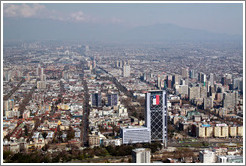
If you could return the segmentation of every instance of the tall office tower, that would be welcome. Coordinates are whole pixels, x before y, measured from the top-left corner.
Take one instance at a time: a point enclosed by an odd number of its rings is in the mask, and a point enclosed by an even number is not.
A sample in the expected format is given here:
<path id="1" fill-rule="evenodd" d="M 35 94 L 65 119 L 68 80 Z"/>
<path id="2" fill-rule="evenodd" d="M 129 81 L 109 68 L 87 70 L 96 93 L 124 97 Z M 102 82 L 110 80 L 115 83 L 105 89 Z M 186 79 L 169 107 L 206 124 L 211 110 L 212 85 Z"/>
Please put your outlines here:
<path id="1" fill-rule="evenodd" d="M 93 68 L 96 68 L 96 60 L 94 58 L 93 63 Z"/>
<path id="2" fill-rule="evenodd" d="M 85 52 L 89 52 L 90 50 L 89 46 L 87 44 L 85 47 Z"/>
<path id="3" fill-rule="evenodd" d="M 44 72 L 42 67 L 39 65 L 41 64 L 39 64 L 36 70 L 36 75 L 40 77 Z"/>
<path id="4" fill-rule="evenodd" d="M 157 77 L 157 86 L 160 90 L 161 88 L 161 78 L 159 74 Z"/>
<path id="5" fill-rule="evenodd" d="M 37 88 L 40 89 L 46 89 L 46 81 L 37 81 Z"/>
<path id="6" fill-rule="evenodd" d="M 189 72 L 189 76 L 191 79 L 195 78 L 195 70 L 191 69 Z"/>
<path id="7" fill-rule="evenodd" d="M 146 148 L 136 148 L 138 149 L 134 149 L 132 152 L 132 163 L 150 163 L 151 153 L 150 149 Z"/>
<path id="8" fill-rule="evenodd" d="M 131 65 L 130 64 L 129 60 L 125 61 L 127 62 L 127 65 Z"/>
<path id="9" fill-rule="evenodd" d="M 189 74 L 189 69 L 187 68 L 182 68 L 182 77 L 184 78 L 188 78 Z"/>
<path id="10" fill-rule="evenodd" d="M 119 63 L 118 59 L 115 63 L 115 68 L 118 68 L 119 67 Z"/>
<path id="11" fill-rule="evenodd" d="M 200 89 L 200 98 L 207 98 L 207 87 L 205 86 L 201 86 Z"/>
<path id="12" fill-rule="evenodd" d="M 119 62 L 119 67 L 122 68 L 123 66 L 123 61 L 121 59 Z"/>
<path id="13" fill-rule="evenodd" d="M 43 75 L 44 73 L 44 69 L 42 68 L 41 67 L 40 75 Z"/>
<path id="14" fill-rule="evenodd" d="M 232 108 L 236 107 L 238 98 L 238 92 L 236 91 L 232 92 L 224 92 L 223 95 L 223 101 L 222 103 L 224 108 L 230 108 L 234 109 Z"/>
<path id="15" fill-rule="evenodd" d="M 189 87 L 188 92 L 189 100 L 200 98 L 200 87 L 199 86 L 197 87 Z"/>
<path id="16" fill-rule="evenodd" d="M 173 77 L 173 84 L 176 84 L 173 86 L 180 85 L 181 76 L 177 74 L 176 73 Z"/>
<path id="17" fill-rule="evenodd" d="M 214 84 L 214 79 L 215 81 L 214 74 L 212 73 L 210 73 L 209 77 L 210 85 L 213 86 Z"/>
<path id="18" fill-rule="evenodd" d="M 5 81 L 9 81 L 11 78 L 11 74 L 12 74 L 11 70 L 4 70 L 4 75 L 3 80 Z"/>
<path id="19" fill-rule="evenodd" d="M 175 92 L 177 93 L 178 92 L 181 96 L 181 98 L 188 98 L 188 85 L 179 85 L 179 89 Z"/>
<path id="20" fill-rule="evenodd" d="M 148 73 L 144 73 L 143 78 L 145 81 L 149 79 L 149 74 Z"/>
<path id="21" fill-rule="evenodd" d="M 14 105 L 15 103 L 14 99 L 11 99 L 7 100 L 3 100 L 3 113 L 5 117 L 7 111 L 12 111 L 14 109 Z"/>
<path id="22" fill-rule="evenodd" d="M 128 63 L 128 62 L 124 60 L 123 63 L 124 66 L 129 64 Z"/>
<path id="23" fill-rule="evenodd" d="M 130 75 L 130 65 L 124 65 L 123 68 L 123 77 L 129 77 Z"/>
<path id="24" fill-rule="evenodd" d="M 46 74 L 42 74 L 40 77 L 42 78 L 40 78 L 42 82 L 43 81 L 46 81 Z"/>
<path id="25" fill-rule="evenodd" d="M 199 82 L 201 82 L 201 72 L 199 72 L 197 76 L 198 83 Z"/>
<path id="26" fill-rule="evenodd" d="M 41 70 L 40 63 L 36 69 L 36 75 L 39 76 L 41 72 Z"/>
<path id="27" fill-rule="evenodd" d="M 199 82 L 204 84 L 205 81 L 206 83 L 206 74 L 202 73 L 204 72 L 199 72 L 198 75 L 198 80 Z"/>
<path id="28" fill-rule="evenodd" d="M 99 93 L 95 93 L 93 94 L 92 95 L 92 107 L 101 107 L 102 105 L 101 94 Z"/>
<path id="29" fill-rule="evenodd" d="M 203 83 L 204 87 L 207 81 L 206 80 L 206 74 L 202 73 L 201 74 L 201 83 Z"/>
<path id="30" fill-rule="evenodd" d="M 118 104 L 118 94 L 108 94 L 108 106 L 117 106 Z"/>
<path id="31" fill-rule="evenodd" d="M 167 86 L 170 90 L 173 86 L 172 83 L 172 75 L 168 75 L 167 78 Z"/>
<path id="32" fill-rule="evenodd" d="M 157 91 L 150 91 L 147 93 L 146 94 L 146 107 L 145 112 L 146 110 L 145 117 L 145 123 L 146 127 L 150 129 L 151 135 L 151 141 L 161 141 L 163 142 L 165 147 L 167 146 L 167 96 L 166 91 L 162 91 L 161 90 Z"/>
<path id="33" fill-rule="evenodd" d="M 239 84 L 239 86 L 238 90 L 242 93 L 243 93 L 243 80 L 241 80 Z"/>
<path id="34" fill-rule="evenodd" d="M 238 77 L 240 78 L 235 78 L 233 82 L 233 89 L 235 89 L 236 91 L 236 89 L 240 91 L 242 91 L 242 89 L 241 85 L 243 82 L 243 77 Z"/>
<path id="35" fill-rule="evenodd" d="M 206 97 L 208 98 L 203 98 L 203 105 L 204 109 L 208 109 L 213 108 L 213 98 L 211 97 Z"/>
<path id="36" fill-rule="evenodd" d="M 221 78 L 221 82 L 223 86 L 226 86 L 232 83 L 232 75 L 230 74 L 226 74 L 228 73 L 224 74 L 225 75 Z"/>

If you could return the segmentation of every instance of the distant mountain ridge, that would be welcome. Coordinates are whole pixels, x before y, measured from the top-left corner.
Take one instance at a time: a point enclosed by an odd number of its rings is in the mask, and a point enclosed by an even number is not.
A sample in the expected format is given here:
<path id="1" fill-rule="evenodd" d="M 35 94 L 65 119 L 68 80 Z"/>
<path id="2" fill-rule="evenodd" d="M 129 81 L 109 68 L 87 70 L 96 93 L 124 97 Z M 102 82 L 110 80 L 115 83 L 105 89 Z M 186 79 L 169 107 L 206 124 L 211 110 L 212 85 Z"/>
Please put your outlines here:
<path id="1" fill-rule="evenodd" d="M 203 30 L 194 29 L 186 28 L 171 24 L 157 24 L 155 25 L 147 26 L 137 27 L 128 31 L 123 35 L 121 36 L 127 36 L 127 35 L 131 36 L 132 39 L 145 40 L 150 40 L 148 41 L 154 40 L 159 41 L 163 40 L 168 41 L 206 41 L 213 40 L 211 41 L 232 40 L 242 40 L 242 36 L 238 35 L 231 35 L 216 33 L 210 32 Z"/>
<path id="2" fill-rule="evenodd" d="M 186 28 L 172 24 L 158 24 L 146 26 L 142 26 L 131 28 L 117 24 L 106 24 L 102 25 L 89 23 L 79 23 L 81 24 L 63 22 L 59 21 L 55 21 L 38 19 L 26 19 L 18 20 L 14 19 L 9 22 L 4 24 L 3 28 L 4 36 L 4 40 L 12 39 L 23 40 L 40 40 L 44 39 L 59 40 L 74 40 L 97 41 L 105 41 L 110 42 L 110 41 L 133 42 L 146 42 L 159 41 L 157 42 L 166 41 L 208 41 L 242 41 L 243 37 L 242 35 L 232 35 L 215 33 L 196 29 Z M 18 28 L 15 27 L 18 25 Z"/>

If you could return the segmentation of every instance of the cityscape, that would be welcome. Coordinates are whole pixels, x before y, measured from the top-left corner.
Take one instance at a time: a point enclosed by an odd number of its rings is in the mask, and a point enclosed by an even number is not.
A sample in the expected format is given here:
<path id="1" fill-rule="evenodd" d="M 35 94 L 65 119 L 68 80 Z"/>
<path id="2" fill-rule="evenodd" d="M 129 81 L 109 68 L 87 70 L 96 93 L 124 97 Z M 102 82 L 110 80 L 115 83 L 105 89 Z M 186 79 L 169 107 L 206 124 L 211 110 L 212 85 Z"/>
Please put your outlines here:
<path id="1" fill-rule="evenodd" d="M 151 164 L 182 163 L 200 164 L 205 163 L 222 163 L 226 165 L 230 163 L 245 164 L 244 135 L 244 61 L 243 38 L 242 15 L 244 2 L 230 4 L 164 4 L 83 4 L 37 4 L 7 3 L 3 4 L 3 9 L 2 71 L 1 78 L 2 82 L 1 102 L 2 124 L 1 128 L 2 140 L 2 164 L 11 163 L 58 163 L 77 164 L 94 163 L 98 165 L 102 163 L 124 164 L 145 163 Z M 177 11 L 181 11 L 181 7 L 186 10 L 195 7 L 208 10 L 212 12 L 211 19 L 219 18 L 220 12 L 233 13 L 239 20 L 239 24 L 233 17 L 226 16 L 231 27 L 221 29 L 217 32 L 209 29 L 203 30 L 196 26 L 201 24 L 193 24 L 194 28 L 188 27 L 184 28 L 180 25 L 166 23 L 153 25 L 151 24 L 141 25 L 165 8 L 156 9 L 156 13 L 151 9 L 155 6 L 168 5 L 164 10 L 177 7 Z M 126 20 L 130 26 L 130 20 L 116 19 L 123 13 L 125 17 L 133 11 L 142 13 L 145 18 L 144 22 L 138 22 L 138 15 L 135 24 L 142 24 L 135 27 L 124 27 Z M 62 9 L 68 13 L 69 7 L 72 11 L 80 7 L 84 12 L 79 11 L 68 14 L 61 14 Z M 78 26 L 73 31 L 67 27 Z M 154 12 L 149 16 L 143 14 L 148 12 Z M 88 13 L 97 9 L 99 13 Z M 122 25 L 122 29 L 113 29 Z M 101 17 L 94 17 L 101 12 Z M 111 19 L 105 19 L 109 14 Z M 231 17 L 235 22 L 230 23 Z M 209 14 L 204 13 L 209 19 Z M 129 13 L 125 13 L 126 7 Z"/>

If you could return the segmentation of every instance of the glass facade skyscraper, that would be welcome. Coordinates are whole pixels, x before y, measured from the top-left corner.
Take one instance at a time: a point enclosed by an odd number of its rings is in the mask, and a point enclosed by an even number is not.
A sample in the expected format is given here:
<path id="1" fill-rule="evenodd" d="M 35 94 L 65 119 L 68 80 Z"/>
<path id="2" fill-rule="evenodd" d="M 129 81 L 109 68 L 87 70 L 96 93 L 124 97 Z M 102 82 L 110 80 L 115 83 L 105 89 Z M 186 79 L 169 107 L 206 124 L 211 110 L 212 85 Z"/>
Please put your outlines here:
<path id="1" fill-rule="evenodd" d="M 92 107 L 101 107 L 102 105 L 101 94 L 99 93 L 95 93 L 93 94 L 92 95 Z"/>
<path id="2" fill-rule="evenodd" d="M 145 121 L 146 127 L 150 129 L 151 133 L 151 141 L 162 141 L 166 147 L 167 143 L 167 96 L 166 91 L 159 90 L 161 91 L 150 91 L 147 93 L 146 94 L 146 106 Z"/>

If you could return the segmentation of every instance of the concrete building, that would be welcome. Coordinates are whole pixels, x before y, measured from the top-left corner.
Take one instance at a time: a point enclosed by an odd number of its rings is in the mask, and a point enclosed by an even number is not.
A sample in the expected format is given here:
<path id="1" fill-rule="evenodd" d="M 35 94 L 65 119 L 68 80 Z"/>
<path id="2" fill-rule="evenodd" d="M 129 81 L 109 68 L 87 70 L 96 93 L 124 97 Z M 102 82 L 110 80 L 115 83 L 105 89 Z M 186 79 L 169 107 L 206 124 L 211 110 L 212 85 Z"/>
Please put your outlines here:
<path id="1" fill-rule="evenodd" d="M 115 146 L 120 146 L 122 143 L 122 139 L 121 138 L 117 139 L 103 139 L 102 143 L 103 142 L 102 144 L 105 146 L 110 146 L 108 145 Z"/>
<path id="2" fill-rule="evenodd" d="M 224 75 L 221 79 L 221 82 L 223 86 L 226 86 L 232 83 L 232 75 L 227 73 L 225 74 Z"/>
<path id="3" fill-rule="evenodd" d="M 177 74 L 176 73 L 173 77 L 173 80 L 172 80 L 175 88 L 176 85 L 180 85 L 181 76 Z"/>
<path id="4" fill-rule="evenodd" d="M 144 143 L 151 142 L 151 140 L 150 129 L 146 127 L 138 126 L 127 126 L 129 127 L 121 128 L 121 132 L 122 142 L 123 144 L 138 143 Z"/>
<path id="5" fill-rule="evenodd" d="M 123 77 L 129 77 L 131 72 L 130 71 L 130 65 L 124 65 L 123 68 Z"/>
<path id="6" fill-rule="evenodd" d="M 239 83 L 243 82 L 243 77 L 238 77 L 240 78 L 235 78 L 233 82 L 233 89 L 236 89 L 240 91 L 242 90 L 242 87 L 240 86 L 241 84 Z"/>
<path id="7" fill-rule="evenodd" d="M 188 78 L 189 74 L 189 69 L 187 68 L 182 68 L 182 77 L 184 78 Z"/>
<path id="8" fill-rule="evenodd" d="M 40 89 L 46 89 L 46 81 L 37 81 L 37 88 Z"/>
<path id="9" fill-rule="evenodd" d="M 207 80 L 206 79 L 206 74 L 202 73 L 201 74 L 201 82 L 202 84 L 206 84 Z"/>
<path id="10" fill-rule="evenodd" d="M 214 130 L 213 127 L 206 127 L 206 134 L 205 132 L 206 137 L 213 137 Z"/>
<path id="11" fill-rule="evenodd" d="M 100 144 L 100 139 L 99 135 L 89 135 L 89 146 L 92 147 L 99 146 Z"/>
<path id="12" fill-rule="evenodd" d="M 239 132 L 237 132 L 238 136 L 243 136 L 243 126 L 239 126 L 237 131 Z"/>
<path id="13" fill-rule="evenodd" d="M 95 93 L 91 95 L 92 107 L 101 107 L 102 106 L 101 93 Z"/>
<path id="14" fill-rule="evenodd" d="M 215 77 L 214 79 L 214 74 L 212 73 L 210 73 L 209 78 L 210 85 L 213 86 L 214 85 Z"/>
<path id="15" fill-rule="evenodd" d="M 38 76 L 42 76 L 40 75 L 44 74 L 43 69 L 39 63 L 38 66 L 36 69 L 36 75 Z"/>
<path id="16" fill-rule="evenodd" d="M 221 127 L 219 126 L 215 126 L 214 129 L 214 137 L 221 137 Z"/>
<path id="17" fill-rule="evenodd" d="M 226 108 L 232 108 L 236 107 L 238 98 L 238 92 L 236 91 L 231 92 L 227 91 L 229 92 L 224 92 L 223 95 L 223 100 L 222 104 L 223 102 L 223 107 Z"/>
<path id="18" fill-rule="evenodd" d="M 191 79 L 196 78 L 196 74 L 195 70 L 192 70 L 192 68 L 189 72 L 189 76 Z"/>
<path id="19" fill-rule="evenodd" d="M 118 104 L 118 94 L 108 94 L 108 106 L 117 106 Z"/>
<path id="20" fill-rule="evenodd" d="M 216 126 L 214 128 L 214 137 L 225 137 L 223 138 L 228 137 L 229 137 L 229 127 L 225 124 L 216 124 Z"/>
<path id="21" fill-rule="evenodd" d="M 201 72 L 199 73 L 198 74 L 198 81 L 203 84 L 207 82 L 206 79 L 206 74 Z"/>
<path id="22" fill-rule="evenodd" d="M 200 98 L 207 98 L 207 87 L 205 86 L 201 86 L 200 89 Z"/>
<path id="23" fill-rule="evenodd" d="M 196 128 L 196 133 L 197 131 L 196 136 L 202 138 L 209 137 L 207 138 L 212 137 L 213 137 L 214 133 L 214 128 L 208 124 L 204 125 L 198 126 Z"/>
<path id="24" fill-rule="evenodd" d="M 11 78 L 11 74 L 12 74 L 11 70 L 4 70 L 3 73 L 4 73 L 3 76 L 3 81 L 7 81 L 8 82 Z"/>
<path id="25" fill-rule="evenodd" d="M 215 163 L 217 159 L 216 157 L 216 153 L 214 151 L 204 150 L 205 151 L 200 151 L 199 154 L 199 159 L 201 163 Z"/>
<path id="26" fill-rule="evenodd" d="M 229 127 L 229 136 L 232 137 L 236 137 L 237 135 L 237 127 L 236 126 L 233 126 Z"/>
<path id="27" fill-rule="evenodd" d="M 188 93 L 189 99 L 190 100 L 198 98 L 200 98 L 200 87 L 189 87 Z"/>
<path id="28" fill-rule="evenodd" d="M 231 155 L 228 155 L 224 156 L 218 156 L 217 159 L 217 163 L 243 163 L 243 156 L 237 156 Z"/>
<path id="29" fill-rule="evenodd" d="M 196 128 L 196 136 L 202 138 L 203 138 L 207 135 L 205 135 L 206 128 L 201 126 L 200 126 Z"/>
<path id="30" fill-rule="evenodd" d="M 229 127 L 228 126 L 224 126 L 222 127 L 221 128 L 221 133 L 222 131 L 221 136 L 222 137 L 229 137 Z"/>
<path id="31" fill-rule="evenodd" d="M 41 81 L 46 81 L 46 75 L 44 74 L 43 73 L 40 77 Z"/>
<path id="32" fill-rule="evenodd" d="M 127 108 L 121 107 L 120 108 L 119 107 L 117 112 L 119 117 L 128 117 L 128 115 Z"/>
<path id="33" fill-rule="evenodd" d="M 182 96 L 184 97 L 185 96 L 189 97 L 188 96 L 188 85 L 179 85 L 178 93 Z"/>
<path id="34" fill-rule="evenodd" d="M 132 162 L 135 163 L 150 163 L 151 159 L 150 161 L 151 157 L 151 153 L 150 149 L 146 148 L 136 148 L 138 149 L 134 149 L 132 152 Z"/>
<path id="35" fill-rule="evenodd" d="M 159 74 L 157 77 L 157 86 L 160 90 L 161 88 L 161 78 Z"/>
<path id="36" fill-rule="evenodd" d="M 206 97 L 208 98 L 203 98 L 203 105 L 204 109 L 208 109 L 213 108 L 213 101 L 212 97 Z"/>

